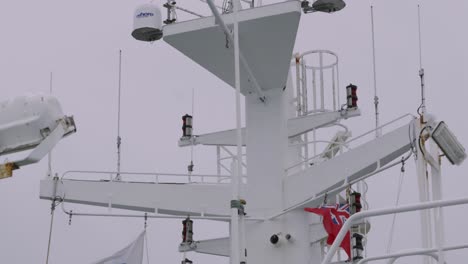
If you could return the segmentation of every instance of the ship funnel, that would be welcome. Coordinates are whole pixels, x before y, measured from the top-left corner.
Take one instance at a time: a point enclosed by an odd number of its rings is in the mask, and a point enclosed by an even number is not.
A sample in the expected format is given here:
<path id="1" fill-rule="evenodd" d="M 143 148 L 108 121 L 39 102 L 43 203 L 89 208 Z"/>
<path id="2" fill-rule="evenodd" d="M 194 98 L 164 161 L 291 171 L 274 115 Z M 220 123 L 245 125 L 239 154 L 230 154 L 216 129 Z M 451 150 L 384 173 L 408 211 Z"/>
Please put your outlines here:
<path id="1" fill-rule="evenodd" d="M 155 41 L 161 39 L 163 35 L 162 28 L 162 20 L 161 13 L 160 9 L 156 6 L 151 4 L 140 5 L 135 11 L 134 16 L 134 29 L 132 35 L 135 39 L 148 42 Z"/>

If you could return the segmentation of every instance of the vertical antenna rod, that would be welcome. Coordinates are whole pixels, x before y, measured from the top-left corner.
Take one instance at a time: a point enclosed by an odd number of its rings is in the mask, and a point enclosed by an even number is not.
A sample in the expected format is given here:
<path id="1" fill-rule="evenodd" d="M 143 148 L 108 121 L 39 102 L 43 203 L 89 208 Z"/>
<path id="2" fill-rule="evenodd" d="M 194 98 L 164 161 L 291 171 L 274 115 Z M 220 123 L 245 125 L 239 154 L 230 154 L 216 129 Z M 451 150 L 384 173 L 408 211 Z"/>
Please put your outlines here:
<path id="1" fill-rule="evenodd" d="M 48 154 L 48 175 L 49 177 L 52 176 L 52 149 Z M 49 94 L 52 95 L 53 89 L 53 74 L 54 73 L 50 72 L 49 89 Z"/>
<path id="2" fill-rule="evenodd" d="M 421 104 L 418 110 L 418 112 L 421 116 L 423 119 L 425 112 L 426 114 L 425 94 L 425 88 L 424 73 L 424 69 L 422 65 L 422 49 L 421 28 L 421 24 L 420 9 L 420 5 L 418 5 L 418 27 L 419 47 L 419 63 L 420 67 L 419 74 L 421 81 Z"/>
<path id="3" fill-rule="evenodd" d="M 377 91 L 376 67 L 376 60 L 375 41 L 374 20 L 373 6 L 371 4 L 370 8 L 371 12 L 371 20 L 372 40 L 373 60 L 373 72 L 374 92 L 375 116 L 376 137 L 379 137 L 381 134 L 381 130 L 376 128 L 380 127 L 379 114 L 379 99 Z"/>
<path id="4" fill-rule="evenodd" d="M 121 144 L 120 129 L 121 109 L 121 78 L 122 54 L 122 50 L 119 50 L 119 63 L 118 84 L 118 103 L 117 130 L 117 171 L 116 180 L 121 180 L 120 170 L 121 168 Z"/>

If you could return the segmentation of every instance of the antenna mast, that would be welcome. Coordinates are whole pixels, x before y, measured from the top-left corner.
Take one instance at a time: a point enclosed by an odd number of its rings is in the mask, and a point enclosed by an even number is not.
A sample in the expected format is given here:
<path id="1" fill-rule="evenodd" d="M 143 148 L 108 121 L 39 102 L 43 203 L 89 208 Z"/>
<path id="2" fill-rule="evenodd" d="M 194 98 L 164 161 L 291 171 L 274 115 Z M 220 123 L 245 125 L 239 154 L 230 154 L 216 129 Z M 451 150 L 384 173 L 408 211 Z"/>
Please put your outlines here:
<path id="1" fill-rule="evenodd" d="M 375 42 L 374 21 L 373 5 L 370 6 L 371 14 L 371 20 L 372 40 L 373 60 L 373 73 L 374 91 L 374 95 L 375 115 L 375 119 L 376 135 L 374 136 L 378 137 L 381 136 L 381 130 L 376 128 L 380 127 L 379 114 L 379 98 L 377 92 L 376 68 L 376 59 Z"/>
<path id="2" fill-rule="evenodd" d="M 52 149 L 48 154 L 48 175 L 49 177 L 52 176 Z M 50 72 L 49 89 L 49 94 L 52 95 L 53 89 L 53 74 L 54 73 Z"/>
<path id="3" fill-rule="evenodd" d="M 121 180 L 120 170 L 121 168 L 121 144 L 120 129 L 121 109 L 121 78 L 122 54 L 122 50 L 119 50 L 119 64 L 118 85 L 118 107 L 117 128 L 117 171 L 116 180 Z"/>
<path id="4" fill-rule="evenodd" d="M 424 114 L 426 113 L 425 94 L 425 88 L 424 73 L 424 69 L 422 65 L 422 49 L 421 28 L 421 24 L 420 9 L 420 5 L 418 5 L 418 26 L 419 46 L 419 61 L 420 67 L 419 74 L 421 81 L 421 104 L 419 108 L 418 107 L 418 112 L 421 116 L 422 118 L 423 123 L 424 121 Z"/>

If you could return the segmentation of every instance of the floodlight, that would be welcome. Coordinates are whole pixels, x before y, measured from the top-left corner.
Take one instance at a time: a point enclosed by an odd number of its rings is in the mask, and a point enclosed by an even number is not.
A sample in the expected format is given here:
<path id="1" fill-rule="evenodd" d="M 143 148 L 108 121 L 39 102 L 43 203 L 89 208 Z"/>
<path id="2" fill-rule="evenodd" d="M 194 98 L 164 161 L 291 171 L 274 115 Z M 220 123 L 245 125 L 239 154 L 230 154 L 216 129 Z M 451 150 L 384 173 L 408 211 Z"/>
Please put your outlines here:
<path id="1" fill-rule="evenodd" d="M 36 95 L 34 96 L 22 96 L 9 100 L 0 103 L 0 157 L 14 153 L 32 150 L 25 158 L 21 158 L 13 161 L 0 161 L 0 178 L 10 177 L 13 170 L 26 165 L 38 162 L 53 149 L 54 146 L 64 137 L 77 131 L 74 122 L 73 117 L 64 116 L 60 105 L 57 99 L 51 96 L 45 95 Z"/>
<path id="2" fill-rule="evenodd" d="M 155 41 L 161 39 L 163 35 L 162 26 L 162 21 L 161 12 L 158 7 L 152 4 L 145 4 L 140 6 L 135 10 L 134 17 L 134 29 L 131 35 L 136 39 L 142 41 L 150 42 Z"/>
<path id="3" fill-rule="evenodd" d="M 442 121 L 437 126 L 432 132 L 432 137 L 433 139 L 448 159 L 451 163 L 455 165 L 459 165 L 463 162 L 466 157 L 465 149 L 452 132 L 449 130 L 447 125 Z"/>

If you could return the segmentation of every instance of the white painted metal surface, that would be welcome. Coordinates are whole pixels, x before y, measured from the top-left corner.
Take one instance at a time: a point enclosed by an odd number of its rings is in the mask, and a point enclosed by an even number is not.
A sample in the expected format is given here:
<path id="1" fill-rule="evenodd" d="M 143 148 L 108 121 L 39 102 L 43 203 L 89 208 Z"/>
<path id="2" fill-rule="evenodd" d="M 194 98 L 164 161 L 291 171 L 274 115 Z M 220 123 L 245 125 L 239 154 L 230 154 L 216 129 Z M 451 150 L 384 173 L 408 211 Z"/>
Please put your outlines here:
<path id="1" fill-rule="evenodd" d="M 239 23 L 240 46 L 245 59 L 262 90 L 275 89 L 283 89 L 286 83 L 291 55 L 293 49 L 301 11 L 300 3 L 296 1 L 291 1 L 252 9 L 244 9 L 238 13 Z M 208 17 L 164 26 L 164 40 L 169 44 L 200 65 L 230 85 L 234 87 L 234 69 L 233 58 L 234 52 L 226 41 L 226 37 L 222 29 L 217 25 L 214 17 Z M 244 95 L 257 92 L 245 67 L 241 65 L 241 91 Z M 233 13 L 221 15 L 227 25 L 233 24 Z"/>
<path id="2" fill-rule="evenodd" d="M 0 155 L 12 152 L 30 149 L 38 145 L 59 125 L 58 121 L 64 117 L 61 107 L 57 99 L 51 96 L 45 95 L 32 95 L 30 96 L 22 96 L 6 101 L 0 102 Z"/>
<path id="3" fill-rule="evenodd" d="M 349 184 L 386 165 L 390 162 L 400 157 L 410 150 L 411 144 L 411 140 L 409 134 L 411 124 L 398 128 L 398 129 L 368 143 L 362 145 L 332 159 L 313 166 L 305 170 L 290 176 L 284 179 L 285 204 L 285 208 L 292 207 L 309 199 L 326 193 L 333 195 L 345 189 Z M 309 207 L 318 206 L 323 201 L 316 201 L 303 205 Z M 314 175 L 326 175 L 326 177 L 319 177 Z"/>
<path id="4" fill-rule="evenodd" d="M 229 209 L 225 202 L 230 200 L 230 190 L 229 185 L 224 184 L 220 185 L 210 184 L 182 184 L 174 183 L 160 184 L 118 181 L 113 182 L 105 181 L 87 181 L 69 180 L 63 179 L 57 187 L 57 192 L 59 196 L 64 197 L 65 202 L 84 204 L 105 207 L 109 206 L 110 201 L 112 201 L 112 207 L 117 208 L 148 212 L 183 215 L 199 215 L 203 214 L 212 215 L 229 215 Z M 50 179 L 45 179 L 41 181 L 40 199 L 51 199 L 53 196 L 53 190 L 54 182 Z M 188 199 L 181 199 L 185 197 Z"/>

